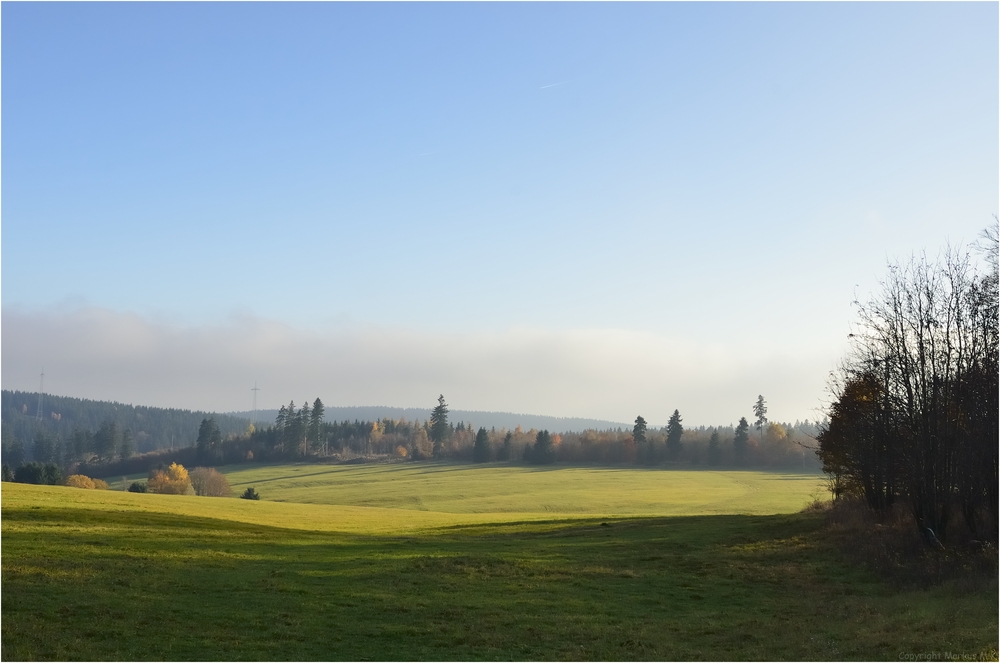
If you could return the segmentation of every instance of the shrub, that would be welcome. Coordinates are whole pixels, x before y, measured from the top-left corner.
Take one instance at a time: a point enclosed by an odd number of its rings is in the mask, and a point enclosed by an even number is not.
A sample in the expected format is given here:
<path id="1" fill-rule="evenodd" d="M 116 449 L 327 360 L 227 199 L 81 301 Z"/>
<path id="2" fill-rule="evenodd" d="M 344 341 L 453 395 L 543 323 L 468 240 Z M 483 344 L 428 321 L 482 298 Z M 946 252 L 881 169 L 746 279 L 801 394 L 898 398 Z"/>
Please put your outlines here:
<path id="1" fill-rule="evenodd" d="M 190 477 L 191 483 L 196 495 L 202 496 L 219 497 L 228 497 L 233 493 L 226 477 L 213 468 L 197 467 L 190 472 Z"/>
<path id="2" fill-rule="evenodd" d="M 128 492 L 139 493 L 147 493 L 147 485 L 148 484 L 136 481 L 131 484 L 128 488 Z"/>
<path id="3" fill-rule="evenodd" d="M 171 494 L 193 494 L 193 490 L 187 470 L 175 462 L 165 469 L 153 469 L 147 484 L 147 491 L 152 493 Z"/>
<path id="4" fill-rule="evenodd" d="M 100 490 L 108 490 L 109 488 L 108 484 L 103 479 L 92 479 L 93 484 L 95 489 Z"/>
<path id="5" fill-rule="evenodd" d="M 75 474 L 66 478 L 65 483 L 66 486 L 85 489 L 95 489 L 95 484 L 93 480 L 85 475 Z"/>
<path id="6" fill-rule="evenodd" d="M 254 500 L 259 500 L 260 496 L 253 487 L 248 487 L 240 496 L 241 499 Z"/>
<path id="7" fill-rule="evenodd" d="M 395 452 L 395 456 L 399 458 L 406 458 L 408 454 L 407 449 L 403 446 L 396 446 Z"/>

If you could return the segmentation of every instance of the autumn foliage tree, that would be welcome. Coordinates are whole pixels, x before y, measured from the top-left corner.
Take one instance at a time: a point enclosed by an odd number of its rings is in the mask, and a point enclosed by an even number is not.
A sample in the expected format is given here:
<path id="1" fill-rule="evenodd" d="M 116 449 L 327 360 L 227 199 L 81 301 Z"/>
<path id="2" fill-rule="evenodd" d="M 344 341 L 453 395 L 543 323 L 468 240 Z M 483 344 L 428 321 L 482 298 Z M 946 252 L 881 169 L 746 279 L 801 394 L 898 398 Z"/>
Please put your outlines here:
<path id="1" fill-rule="evenodd" d="M 147 485 L 147 491 L 151 493 L 172 494 L 193 494 L 193 490 L 188 472 L 183 466 L 173 462 L 168 468 L 158 468 L 151 471 Z"/>

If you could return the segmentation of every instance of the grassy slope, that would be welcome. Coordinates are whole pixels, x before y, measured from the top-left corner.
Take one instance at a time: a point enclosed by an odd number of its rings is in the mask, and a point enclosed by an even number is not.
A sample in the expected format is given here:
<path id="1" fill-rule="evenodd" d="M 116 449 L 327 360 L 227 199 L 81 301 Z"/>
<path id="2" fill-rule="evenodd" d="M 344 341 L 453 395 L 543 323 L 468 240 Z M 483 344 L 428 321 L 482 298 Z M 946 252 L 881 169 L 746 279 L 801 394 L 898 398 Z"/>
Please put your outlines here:
<path id="1" fill-rule="evenodd" d="M 664 515 L 767 514 L 795 512 L 826 493 L 819 475 L 739 471 L 676 471 L 657 469 L 614 469 L 583 467 L 552 467 L 544 468 L 491 464 L 481 466 L 434 463 L 403 463 L 395 464 L 349 466 L 292 465 L 221 468 L 237 493 L 252 485 L 265 499 L 301 503 L 350 505 L 465 514 L 521 513 L 525 514 Z"/>
<path id="2" fill-rule="evenodd" d="M 614 659 L 882 659 L 933 652 L 997 657 L 997 591 L 896 591 L 849 565 L 824 540 L 815 514 L 597 519 L 579 511 L 570 519 L 543 514 L 426 512 L 378 507 L 291 504 L 121 493 L 3 484 L 3 659 Z M 373 491 L 394 500 L 412 488 L 401 475 L 386 473 L 374 484 L 369 468 L 337 468 L 341 482 L 358 479 L 357 502 Z M 494 510 L 516 499 L 516 475 L 495 479 L 515 493 L 493 503 Z M 548 473 L 547 485 L 575 484 L 574 471 Z M 793 482 L 773 485 L 760 478 L 771 492 L 798 490 Z M 594 490 L 595 512 L 605 511 L 607 497 Z M 578 508 L 585 497 L 553 489 Z M 759 489 L 740 503 L 752 512 Z M 294 468 L 266 468 L 275 477 Z M 546 500 L 567 511 L 559 497 Z M 481 487 L 466 486 L 471 500 Z M 449 503 L 447 486 L 439 499 Z"/>

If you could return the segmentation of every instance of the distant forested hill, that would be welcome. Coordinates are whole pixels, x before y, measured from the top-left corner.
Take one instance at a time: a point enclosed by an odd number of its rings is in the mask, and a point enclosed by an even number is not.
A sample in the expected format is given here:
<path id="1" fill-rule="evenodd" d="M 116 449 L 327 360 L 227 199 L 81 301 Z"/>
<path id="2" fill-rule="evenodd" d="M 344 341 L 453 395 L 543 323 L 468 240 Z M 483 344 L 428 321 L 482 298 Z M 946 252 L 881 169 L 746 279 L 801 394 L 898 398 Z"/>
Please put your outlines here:
<path id="1" fill-rule="evenodd" d="M 569 418 L 501 412 L 450 410 L 448 416 L 449 422 L 456 424 L 464 421 L 467 426 L 514 430 L 519 425 L 526 431 L 531 429 L 546 430 L 553 432 L 576 432 L 588 430 L 632 429 L 632 424 L 628 423 L 582 418 Z M 429 419 L 432 408 L 405 408 L 382 406 L 334 407 L 326 406 L 324 419 L 329 422 L 340 421 L 379 421 L 385 418 L 396 420 L 403 418 L 409 421 L 425 421 Z M 277 415 L 278 410 L 257 410 L 257 420 L 264 424 L 273 424 Z M 249 419 L 252 412 L 235 412 L 232 416 Z"/>
<path id="2" fill-rule="evenodd" d="M 38 407 L 38 393 L 3 390 L 0 394 L 0 412 L 5 438 L 10 435 L 20 440 L 26 449 L 30 446 L 36 432 L 40 430 L 63 442 L 76 430 L 95 432 L 105 421 L 112 420 L 117 422 L 122 430 L 129 429 L 139 453 L 161 449 L 190 446 L 195 443 L 201 421 L 207 417 L 214 417 L 222 435 L 244 432 L 249 424 L 247 419 L 229 415 L 186 410 L 161 408 L 57 396 L 45 394 L 42 401 L 43 408 L 41 421 L 36 418 Z"/>

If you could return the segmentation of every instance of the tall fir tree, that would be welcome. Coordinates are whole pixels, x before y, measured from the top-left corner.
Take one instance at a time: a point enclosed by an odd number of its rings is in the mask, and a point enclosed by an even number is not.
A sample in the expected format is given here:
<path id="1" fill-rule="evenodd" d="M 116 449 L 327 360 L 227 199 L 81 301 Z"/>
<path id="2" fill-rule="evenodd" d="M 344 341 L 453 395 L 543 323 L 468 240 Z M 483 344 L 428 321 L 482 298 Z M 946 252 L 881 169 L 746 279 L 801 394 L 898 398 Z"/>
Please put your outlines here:
<path id="1" fill-rule="evenodd" d="M 647 422 L 641 415 L 636 418 L 633 430 L 633 439 L 636 445 L 644 444 L 646 442 Z"/>
<path id="2" fill-rule="evenodd" d="M 308 400 L 305 400 L 298 416 L 299 422 L 299 437 L 297 443 L 299 446 L 301 454 L 305 456 L 308 450 L 308 446 L 310 438 L 311 411 Z"/>
<path id="3" fill-rule="evenodd" d="M 508 430 L 504 437 L 503 443 L 499 453 L 498 460 L 514 460 L 513 443 L 513 433 Z"/>
<path id="4" fill-rule="evenodd" d="M 473 461 L 479 463 L 490 461 L 490 451 L 489 437 L 485 427 L 481 427 L 476 434 L 473 451 Z"/>
<path id="5" fill-rule="evenodd" d="M 748 433 L 749 429 L 749 425 L 745 417 L 741 417 L 735 431 L 733 442 L 735 456 L 738 464 L 742 465 L 746 463 L 749 437 Z"/>
<path id="6" fill-rule="evenodd" d="M 762 440 L 763 431 L 768 422 L 766 415 L 767 409 L 765 401 L 762 395 L 759 395 L 757 400 L 753 407 L 753 412 L 756 418 L 754 425 L 758 432 L 758 441 Z"/>
<path id="7" fill-rule="evenodd" d="M 121 431 L 117 421 L 112 419 L 108 419 L 103 422 L 94 436 L 94 450 L 100 460 L 106 462 L 110 462 L 118 451 L 120 447 Z"/>
<path id="8" fill-rule="evenodd" d="M 206 462 L 211 462 L 219 459 L 221 450 L 221 434 L 217 425 L 213 418 L 204 418 L 200 426 L 196 444 L 198 460 Z"/>
<path id="9" fill-rule="evenodd" d="M 668 421 L 666 442 L 668 457 L 672 460 L 676 460 L 679 456 L 682 447 L 681 440 L 683 433 L 682 419 L 679 412 L 676 408 Z"/>
<path id="10" fill-rule="evenodd" d="M 121 442 L 119 450 L 119 457 L 123 460 L 130 458 L 135 452 L 135 446 L 131 429 L 126 428 L 122 433 Z"/>
<path id="11" fill-rule="evenodd" d="M 321 449 L 325 452 L 325 440 L 321 439 L 322 433 L 322 425 L 325 412 L 325 408 L 320 398 L 317 397 L 313 403 L 310 418 L 310 436 L 313 441 L 314 447 Z"/>
<path id="12" fill-rule="evenodd" d="M 716 428 L 711 434 L 708 445 L 708 462 L 712 465 L 717 465 L 721 463 L 721 451 L 719 434 Z"/>
<path id="13" fill-rule="evenodd" d="M 552 438 L 548 430 L 538 431 L 536 438 L 535 444 L 526 446 L 525 451 L 525 459 L 531 462 L 539 464 L 550 464 L 555 462 L 555 450 Z"/>
<path id="14" fill-rule="evenodd" d="M 448 407 L 443 394 L 439 396 L 438 404 L 432 411 L 430 419 L 430 437 L 433 443 L 434 454 L 437 455 L 441 450 L 451 431 L 448 421 Z"/>
<path id="15" fill-rule="evenodd" d="M 286 414 L 285 423 L 281 430 L 281 437 L 282 447 L 293 450 L 297 440 L 297 428 L 299 423 L 294 401 L 290 401 L 289 405 L 285 409 Z"/>

